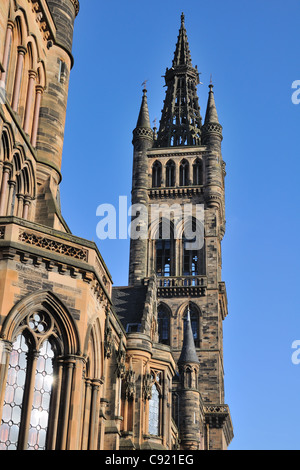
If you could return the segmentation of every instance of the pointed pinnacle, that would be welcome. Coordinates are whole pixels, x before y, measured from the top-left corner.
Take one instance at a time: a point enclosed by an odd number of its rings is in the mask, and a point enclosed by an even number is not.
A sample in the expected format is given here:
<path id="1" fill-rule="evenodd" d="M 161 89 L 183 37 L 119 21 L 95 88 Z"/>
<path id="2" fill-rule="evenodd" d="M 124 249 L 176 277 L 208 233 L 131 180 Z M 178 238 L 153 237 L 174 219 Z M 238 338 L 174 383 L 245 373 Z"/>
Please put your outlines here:
<path id="1" fill-rule="evenodd" d="M 142 102 L 138 119 L 136 128 L 147 128 L 151 129 L 149 114 L 147 99 L 147 91 L 144 87 L 143 91 L 143 95 Z"/>
<path id="2" fill-rule="evenodd" d="M 179 31 L 178 40 L 176 46 L 175 54 L 174 55 L 173 66 L 187 65 L 191 65 L 192 64 L 187 35 L 184 20 L 185 22 L 185 17 L 183 13 L 182 12 L 181 19 L 181 26 Z"/>
<path id="3" fill-rule="evenodd" d="M 209 85 L 209 90 L 210 88 L 209 94 L 205 119 L 205 123 L 219 123 L 219 120 L 214 97 L 213 87 L 212 79 Z"/>
<path id="4" fill-rule="evenodd" d="M 183 344 L 180 358 L 179 359 L 178 363 L 199 363 L 199 360 L 196 351 L 194 340 L 191 323 L 190 316 L 190 310 L 188 307 L 188 311 L 187 313 Z"/>

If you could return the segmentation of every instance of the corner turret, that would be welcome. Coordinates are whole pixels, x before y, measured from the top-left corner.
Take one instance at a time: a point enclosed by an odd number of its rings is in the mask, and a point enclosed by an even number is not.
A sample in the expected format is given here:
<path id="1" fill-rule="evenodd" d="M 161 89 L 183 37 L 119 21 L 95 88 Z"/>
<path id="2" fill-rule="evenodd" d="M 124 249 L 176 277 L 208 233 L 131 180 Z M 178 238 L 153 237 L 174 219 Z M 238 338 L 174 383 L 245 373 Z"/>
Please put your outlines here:
<path id="1" fill-rule="evenodd" d="M 190 311 L 188 310 L 185 326 L 184 339 L 181 354 L 178 363 L 179 372 L 181 381 L 180 404 L 179 432 L 180 434 L 181 448 L 185 450 L 199 450 L 201 438 L 200 437 L 200 394 L 198 384 L 198 379 L 200 363 L 196 352 L 193 335 L 190 317 Z"/>

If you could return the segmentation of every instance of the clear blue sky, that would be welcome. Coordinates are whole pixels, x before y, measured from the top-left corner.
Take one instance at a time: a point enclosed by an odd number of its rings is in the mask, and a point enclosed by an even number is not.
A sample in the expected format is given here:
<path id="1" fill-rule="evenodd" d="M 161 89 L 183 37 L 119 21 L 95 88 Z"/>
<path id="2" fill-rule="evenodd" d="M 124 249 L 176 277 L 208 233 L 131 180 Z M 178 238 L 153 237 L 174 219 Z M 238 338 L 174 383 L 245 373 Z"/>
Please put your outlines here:
<path id="1" fill-rule="evenodd" d="M 151 119 L 160 118 L 165 92 L 162 75 L 171 64 L 180 25 L 180 13 L 184 11 L 193 64 L 198 66 L 203 84 L 197 88 L 203 117 L 205 113 L 210 73 L 213 77 L 216 105 L 224 129 L 223 157 L 227 165 L 226 190 L 226 209 L 227 229 L 223 244 L 223 279 L 227 284 L 229 314 L 224 323 L 224 347 L 226 402 L 230 405 L 235 434 L 231 449 L 300 449 L 300 367 L 291 362 L 293 340 L 300 339 L 299 270 L 299 240 L 300 218 L 299 176 L 300 172 L 299 153 L 300 105 L 292 104 L 292 82 L 300 79 L 299 57 L 300 7 L 298 0 L 281 1 L 277 0 L 217 0 L 210 2 L 199 0 L 121 1 L 81 0 L 81 11 L 76 21 L 74 44 L 75 65 L 71 77 L 62 172 L 61 194 L 63 214 L 74 234 L 96 242 L 113 277 L 115 285 L 127 285 L 129 240 L 96 240 L 96 207 L 103 203 L 118 204 L 118 197 L 127 195 L 130 201 L 132 158 L 132 132 L 136 124 L 142 93 L 142 81 L 148 80 L 148 100 Z"/>

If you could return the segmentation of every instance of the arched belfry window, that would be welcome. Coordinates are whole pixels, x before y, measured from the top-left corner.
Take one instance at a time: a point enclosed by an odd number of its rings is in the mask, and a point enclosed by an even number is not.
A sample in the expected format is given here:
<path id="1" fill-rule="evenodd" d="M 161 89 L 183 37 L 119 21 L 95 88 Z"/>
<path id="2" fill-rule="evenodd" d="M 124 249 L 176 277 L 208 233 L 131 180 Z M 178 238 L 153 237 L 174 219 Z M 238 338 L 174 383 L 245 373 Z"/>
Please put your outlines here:
<path id="1" fill-rule="evenodd" d="M 162 168 L 161 163 L 157 161 L 153 163 L 152 170 L 152 186 L 153 188 L 157 187 L 161 187 Z"/>
<path id="2" fill-rule="evenodd" d="M 186 322 L 188 311 L 189 309 L 190 314 L 190 318 L 193 335 L 194 340 L 195 344 L 196 347 L 200 347 L 200 343 L 199 324 L 199 320 L 200 314 L 198 308 L 192 303 L 191 303 L 185 308 L 183 316 L 183 331 L 185 331 L 186 326 Z"/>
<path id="3" fill-rule="evenodd" d="M 171 222 L 167 219 L 163 219 L 159 226 L 158 238 L 156 241 L 156 272 L 158 276 L 167 277 L 173 275 L 174 265 L 174 241 L 173 230 Z"/>
<path id="4" fill-rule="evenodd" d="M 166 167 L 166 187 L 171 187 L 175 186 L 175 163 L 171 160 L 167 162 Z"/>
<path id="5" fill-rule="evenodd" d="M 198 276 L 204 274 L 204 257 L 205 253 L 204 246 L 204 228 L 201 222 L 191 218 L 186 220 L 182 237 L 182 274 L 185 276 Z"/>
<path id="6" fill-rule="evenodd" d="M 164 305 L 160 304 L 158 307 L 158 313 L 157 317 L 158 321 L 158 335 L 159 337 L 158 341 L 163 344 L 170 345 L 170 315 L 168 310 Z"/>
<path id="7" fill-rule="evenodd" d="M 199 159 L 197 159 L 193 165 L 193 185 L 203 185 L 203 165 L 201 160 Z"/>
<path id="8" fill-rule="evenodd" d="M 180 186 L 188 186 L 189 184 L 189 164 L 186 160 L 182 160 L 182 161 L 180 165 Z"/>
<path id="9" fill-rule="evenodd" d="M 67 435 L 69 406 L 72 399 L 72 392 L 73 372 L 79 348 L 79 339 L 76 327 L 71 317 L 57 298 L 51 293 L 44 292 L 30 295 L 18 303 L 6 317 L 1 333 L 0 344 L 5 358 L 0 379 L 0 391 L 1 395 L 0 410 L 0 450 L 65 450 L 67 446 Z M 82 363 L 82 359 L 78 357 L 77 367 Z"/>

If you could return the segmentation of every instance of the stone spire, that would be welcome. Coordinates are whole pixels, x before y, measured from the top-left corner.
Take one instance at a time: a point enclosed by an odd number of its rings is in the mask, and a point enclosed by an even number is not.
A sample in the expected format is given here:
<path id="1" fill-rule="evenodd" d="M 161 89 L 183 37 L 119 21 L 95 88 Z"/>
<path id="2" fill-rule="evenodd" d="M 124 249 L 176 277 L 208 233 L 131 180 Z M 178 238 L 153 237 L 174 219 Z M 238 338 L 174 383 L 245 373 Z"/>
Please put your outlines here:
<path id="1" fill-rule="evenodd" d="M 193 335 L 190 316 L 190 310 L 188 309 L 185 326 L 184 337 L 184 339 L 181 354 L 179 359 L 178 362 L 179 365 L 184 363 L 189 364 L 194 363 L 199 364 L 199 360 L 196 352 Z"/>
<path id="2" fill-rule="evenodd" d="M 207 107 L 205 118 L 205 124 L 210 123 L 215 123 L 219 124 L 219 120 L 215 103 L 213 88 L 213 86 L 212 81 L 209 86 L 210 91 L 209 92 Z"/>
<path id="3" fill-rule="evenodd" d="M 187 34 L 185 26 L 185 17 L 183 13 L 182 12 L 181 19 L 181 27 L 180 27 L 178 39 L 174 56 L 173 64 L 173 67 L 180 66 L 188 65 L 192 66 L 191 54 L 190 53 L 188 41 Z"/>
<path id="4" fill-rule="evenodd" d="M 203 125 L 202 129 L 203 143 L 206 144 L 214 142 L 214 143 L 218 142 L 219 144 L 222 140 L 222 127 L 219 121 L 218 115 L 216 107 L 213 89 L 213 85 L 211 80 L 209 87 L 209 93 L 206 112 L 204 125 Z"/>
<path id="5" fill-rule="evenodd" d="M 153 147 L 154 137 L 154 133 L 151 127 L 147 99 L 147 92 L 144 88 L 141 106 L 136 127 L 133 132 L 133 141 L 134 153 L 133 157 L 132 184 L 131 200 L 132 205 L 139 204 L 146 207 L 148 203 L 148 160 L 147 151 Z M 131 236 L 130 241 L 129 281 L 129 285 L 140 285 L 147 274 L 147 237 L 143 236 L 139 237 Z M 139 218 L 139 223 L 140 233 L 147 233 L 148 227 L 148 215 L 143 211 Z M 134 214 L 131 219 L 134 220 L 135 216 Z"/>
<path id="6" fill-rule="evenodd" d="M 174 57 L 171 68 L 166 70 L 165 81 L 167 89 L 160 124 L 156 146 L 161 147 L 181 146 L 186 145 L 190 146 L 201 144 L 201 128 L 202 124 L 201 119 L 197 93 L 197 86 L 200 82 L 197 67 L 193 68 L 189 47 L 183 13 L 181 16 L 181 25 L 176 46 Z"/>
<path id="7" fill-rule="evenodd" d="M 150 122 L 148 105 L 147 98 L 147 90 L 145 89 L 144 88 L 143 93 L 142 102 L 138 119 L 136 127 L 151 128 Z"/>
<path id="8" fill-rule="evenodd" d="M 134 139 L 139 138 L 147 138 L 151 140 L 153 139 L 153 131 L 151 128 L 149 113 L 147 98 L 147 90 L 145 89 L 144 88 L 141 106 L 137 123 L 135 130 L 133 131 Z"/>

